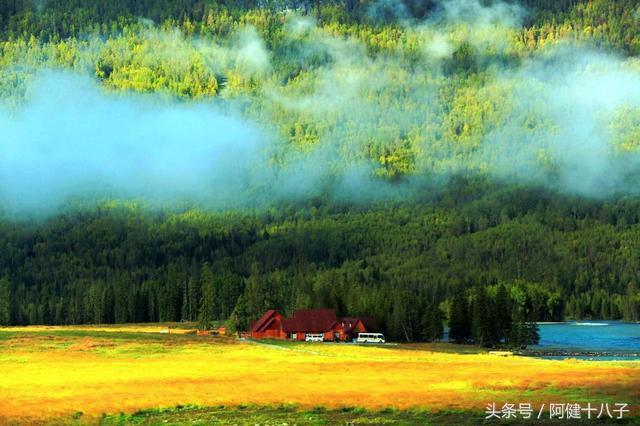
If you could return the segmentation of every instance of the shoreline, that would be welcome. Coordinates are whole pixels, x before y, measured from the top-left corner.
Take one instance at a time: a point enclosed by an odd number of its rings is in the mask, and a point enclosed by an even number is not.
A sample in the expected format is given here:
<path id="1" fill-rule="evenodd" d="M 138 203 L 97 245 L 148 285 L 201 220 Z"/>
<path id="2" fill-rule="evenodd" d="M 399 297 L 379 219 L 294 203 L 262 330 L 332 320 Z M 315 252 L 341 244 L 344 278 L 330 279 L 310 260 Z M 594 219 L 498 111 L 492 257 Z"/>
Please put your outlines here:
<path id="1" fill-rule="evenodd" d="M 517 355 L 521 356 L 532 357 L 591 357 L 598 358 L 605 357 L 628 358 L 636 358 L 640 359 L 640 352 L 612 351 L 589 351 L 553 349 L 555 350 L 526 350 L 518 352 Z"/>

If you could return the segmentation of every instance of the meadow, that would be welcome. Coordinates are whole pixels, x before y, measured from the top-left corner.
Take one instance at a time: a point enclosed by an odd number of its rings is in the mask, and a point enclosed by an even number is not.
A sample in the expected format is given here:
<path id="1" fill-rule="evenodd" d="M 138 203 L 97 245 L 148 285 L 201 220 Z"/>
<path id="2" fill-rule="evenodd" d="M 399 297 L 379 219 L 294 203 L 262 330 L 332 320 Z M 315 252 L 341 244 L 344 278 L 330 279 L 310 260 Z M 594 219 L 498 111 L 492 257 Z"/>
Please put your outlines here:
<path id="1" fill-rule="evenodd" d="M 636 417 L 640 403 L 640 361 L 615 362 L 553 361 L 522 357 L 493 355 L 476 348 L 456 345 L 432 344 L 370 346 L 318 343 L 256 343 L 219 336 L 204 337 L 189 334 L 187 327 L 171 329 L 171 334 L 159 333 L 167 327 L 153 324 L 141 326 L 13 327 L 0 329 L 0 423 L 134 423 L 191 422 L 194 418 L 208 424 L 227 415 L 230 423 L 243 423 L 240 419 L 250 419 L 251 424 L 280 424 L 292 416 L 297 424 L 318 424 L 349 421 L 378 423 L 382 415 L 388 422 L 401 424 L 424 423 L 439 416 L 462 416 L 472 423 L 483 420 L 486 403 L 528 402 L 537 407 L 544 403 L 628 403 Z"/>

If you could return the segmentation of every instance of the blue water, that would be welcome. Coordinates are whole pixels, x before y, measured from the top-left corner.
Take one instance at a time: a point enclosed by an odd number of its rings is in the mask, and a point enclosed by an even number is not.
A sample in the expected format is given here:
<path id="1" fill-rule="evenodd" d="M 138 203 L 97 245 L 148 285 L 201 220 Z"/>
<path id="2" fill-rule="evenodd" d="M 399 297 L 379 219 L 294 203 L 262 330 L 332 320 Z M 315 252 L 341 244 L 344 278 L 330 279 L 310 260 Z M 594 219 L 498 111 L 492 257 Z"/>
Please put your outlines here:
<path id="1" fill-rule="evenodd" d="M 546 350 L 558 350 L 570 352 L 605 352 L 618 354 L 640 353 L 640 324 L 615 321 L 588 321 L 572 321 L 559 324 L 539 324 L 540 338 L 539 345 L 530 346 L 531 349 Z M 603 360 L 608 357 L 598 357 Z"/>

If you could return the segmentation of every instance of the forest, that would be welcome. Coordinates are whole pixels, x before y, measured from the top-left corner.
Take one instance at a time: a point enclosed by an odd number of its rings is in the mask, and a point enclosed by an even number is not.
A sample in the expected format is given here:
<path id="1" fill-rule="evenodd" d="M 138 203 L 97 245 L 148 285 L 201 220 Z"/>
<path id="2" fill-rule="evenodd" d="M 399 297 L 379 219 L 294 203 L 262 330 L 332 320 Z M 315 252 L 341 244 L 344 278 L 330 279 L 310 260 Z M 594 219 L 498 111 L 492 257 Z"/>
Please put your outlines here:
<path id="1" fill-rule="evenodd" d="M 640 3 L 636 0 L 489 1 L 249 0 L 0 0 L 0 140 L 9 154 L 0 164 L 0 281 L 0 325 L 111 323 L 174 321 L 224 322 L 241 331 L 268 309 L 334 308 L 339 315 L 373 315 L 390 341 L 439 341 L 447 324 L 450 340 L 488 345 L 508 343 L 519 345 L 536 342 L 535 322 L 571 319 L 640 319 L 640 193 L 636 178 L 640 169 Z M 196 166 L 204 183 L 195 198 L 190 191 L 154 198 L 139 185 L 126 187 L 116 168 L 104 168 L 109 190 L 94 185 L 94 175 L 85 178 L 89 191 L 78 193 L 55 156 L 29 163 L 29 132 L 15 125 L 22 111 L 38 113 L 31 105 L 59 81 L 70 94 L 86 87 L 48 78 L 53 73 L 86 78 L 99 89 L 88 102 L 100 104 L 102 97 L 155 103 L 180 110 L 206 104 L 242 118 L 268 142 L 261 146 L 260 160 L 247 160 L 240 186 Z M 43 129 L 65 124 L 55 108 L 45 114 Z M 194 138 L 185 126 L 181 149 L 187 151 Z M 78 153 L 77 162 L 93 163 Z M 169 169 L 171 180 L 181 174 Z"/>

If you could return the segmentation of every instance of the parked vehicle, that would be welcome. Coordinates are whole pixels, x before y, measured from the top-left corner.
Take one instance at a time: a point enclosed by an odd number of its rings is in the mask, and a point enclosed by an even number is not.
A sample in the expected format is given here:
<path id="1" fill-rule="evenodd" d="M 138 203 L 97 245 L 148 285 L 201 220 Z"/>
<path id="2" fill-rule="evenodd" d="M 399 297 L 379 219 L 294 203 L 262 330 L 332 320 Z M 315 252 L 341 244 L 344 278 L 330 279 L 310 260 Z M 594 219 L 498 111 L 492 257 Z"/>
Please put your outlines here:
<path id="1" fill-rule="evenodd" d="M 359 333 L 357 338 L 355 340 L 356 343 L 385 343 L 385 338 L 383 334 L 379 333 Z"/>
<path id="2" fill-rule="evenodd" d="M 324 337 L 322 333 L 318 334 L 308 333 L 306 334 L 305 335 L 305 341 L 310 342 L 320 342 L 324 341 Z"/>

